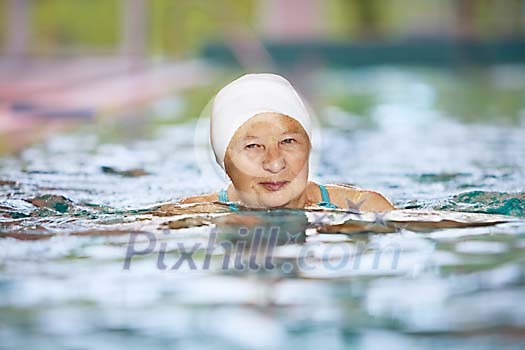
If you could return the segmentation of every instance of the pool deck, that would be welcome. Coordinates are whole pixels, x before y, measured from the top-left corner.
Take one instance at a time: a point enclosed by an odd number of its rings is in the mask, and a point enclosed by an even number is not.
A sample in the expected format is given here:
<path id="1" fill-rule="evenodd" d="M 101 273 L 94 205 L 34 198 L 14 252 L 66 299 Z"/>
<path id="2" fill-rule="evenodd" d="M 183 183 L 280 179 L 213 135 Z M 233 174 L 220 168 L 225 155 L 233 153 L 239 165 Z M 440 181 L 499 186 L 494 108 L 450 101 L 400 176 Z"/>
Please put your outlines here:
<path id="1" fill-rule="evenodd" d="M 32 143 L 44 140 L 55 132 L 66 130 L 85 123 L 93 123 L 104 118 L 124 118 L 160 99 L 166 98 L 185 89 L 209 84 L 211 68 L 201 61 L 157 62 L 148 62 L 119 57 L 99 57 L 27 60 L 15 60 L 0 57 L 0 154 L 7 154 L 15 152 Z"/>

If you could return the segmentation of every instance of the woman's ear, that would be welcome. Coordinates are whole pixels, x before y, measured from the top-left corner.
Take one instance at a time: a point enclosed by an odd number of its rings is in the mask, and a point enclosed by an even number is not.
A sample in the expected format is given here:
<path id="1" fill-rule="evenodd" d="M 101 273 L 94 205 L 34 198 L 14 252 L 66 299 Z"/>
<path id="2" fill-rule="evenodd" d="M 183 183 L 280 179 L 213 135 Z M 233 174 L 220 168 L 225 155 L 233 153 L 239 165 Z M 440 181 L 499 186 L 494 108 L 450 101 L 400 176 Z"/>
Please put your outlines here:
<path id="1" fill-rule="evenodd" d="M 229 154 L 229 152 L 227 149 L 224 159 L 224 168 L 226 175 L 229 179 L 231 179 L 230 174 L 230 172 L 232 164 Z"/>
<path id="2" fill-rule="evenodd" d="M 229 155 L 229 152 L 227 151 L 225 156 L 224 163 L 224 168 L 225 172 L 224 177 L 225 175 L 225 180 L 232 183 L 233 184 L 232 178 L 230 174 L 231 174 L 231 170 L 233 166 L 233 163 Z"/>

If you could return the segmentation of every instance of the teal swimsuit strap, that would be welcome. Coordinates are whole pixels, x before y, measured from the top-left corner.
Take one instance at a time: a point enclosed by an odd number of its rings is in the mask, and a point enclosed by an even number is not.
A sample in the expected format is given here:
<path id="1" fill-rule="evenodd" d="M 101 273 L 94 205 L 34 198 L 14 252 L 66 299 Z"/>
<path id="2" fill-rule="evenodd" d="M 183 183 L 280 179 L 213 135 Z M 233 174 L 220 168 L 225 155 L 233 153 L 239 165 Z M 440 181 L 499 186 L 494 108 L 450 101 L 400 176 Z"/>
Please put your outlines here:
<path id="1" fill-rule="evenodd" d="M 232 202 L 229 202 L 227 191 L 226 189 L 221 189 L 218 194 L 218 201 L 221 202 L 222 202 L 228 205 L 232 211 L 238 211 L 240 210 L 237 204 Z"/>
<path id="2" fill-rule="evenodd" d="M 322 202 L 319 202 L 318 205 L 327 208 L 338 208 L 335 204 L 331 203 L 330 200 L 328 191 L 325 186 L 320 184 L 319 187 L 321 192 L 322 198 Z"/>
<path id="3" fill-rule="evenodd" d="M 218 193 L 218 201 L 221 202 L 228 202 L 228 198 L 227 191 L 225 189 L 221 189 Z"/>

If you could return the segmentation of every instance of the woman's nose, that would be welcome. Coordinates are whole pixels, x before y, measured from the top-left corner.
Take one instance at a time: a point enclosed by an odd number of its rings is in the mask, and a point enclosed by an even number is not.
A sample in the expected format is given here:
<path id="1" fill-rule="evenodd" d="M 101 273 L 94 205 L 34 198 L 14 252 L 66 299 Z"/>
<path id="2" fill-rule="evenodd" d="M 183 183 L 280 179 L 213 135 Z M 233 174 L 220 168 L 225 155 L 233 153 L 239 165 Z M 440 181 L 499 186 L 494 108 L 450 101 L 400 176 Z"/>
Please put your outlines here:
<path id="1" fill-rule="evenodd" d="M 278 147 L 269 147 L 266 152 L 265 158 L 263 162 L 263 168 L 268 171 L 272 173 L 278 173 L 283 170 L 286 166 L 285 160 Z"/>

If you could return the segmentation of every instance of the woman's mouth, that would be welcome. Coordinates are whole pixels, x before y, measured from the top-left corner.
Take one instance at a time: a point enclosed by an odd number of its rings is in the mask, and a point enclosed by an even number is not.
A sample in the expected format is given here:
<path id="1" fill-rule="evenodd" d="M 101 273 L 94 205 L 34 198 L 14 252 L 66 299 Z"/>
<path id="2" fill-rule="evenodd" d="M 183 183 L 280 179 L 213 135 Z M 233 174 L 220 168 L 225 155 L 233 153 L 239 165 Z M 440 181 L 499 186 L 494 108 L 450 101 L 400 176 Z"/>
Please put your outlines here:
<path id="1" fill-rule="evenodd" d="M 260 184 L 265 188 L 270 191 L 277 191 L 279 190 L 286 185 L 290 181 L 281 181 L 279 182 L 261 182 Z"/>

